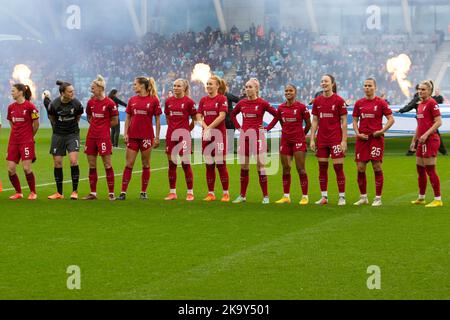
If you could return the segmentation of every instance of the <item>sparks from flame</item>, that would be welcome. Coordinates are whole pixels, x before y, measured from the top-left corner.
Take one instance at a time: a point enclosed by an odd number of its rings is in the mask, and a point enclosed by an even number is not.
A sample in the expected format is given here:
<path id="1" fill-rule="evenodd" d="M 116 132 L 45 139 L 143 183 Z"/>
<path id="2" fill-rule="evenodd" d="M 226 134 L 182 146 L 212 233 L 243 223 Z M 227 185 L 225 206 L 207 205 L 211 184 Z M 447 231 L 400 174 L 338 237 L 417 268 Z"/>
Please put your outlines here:
<path id="1" fill-rule="evenodd" d="M 408 55 L 404 54 L 400 54 L 400 55 L 391 59 L 387 60 L 387 71 L 392 74 L 391 77 L 392 81 L 397 80 L 401 90 L 405 96 L 409 98 L 411 94 L 410 93 L 409 88 L 413 88 L 411 82 L 407 79 L 407 75 L 410 70 L 412 62 Z"/>
<path id="2" fill-rule="evenodd" d="M 214 75 L 211 73 L 211 69 L 209 65 L 201 63 L 195 65 L 194 69 L 191 76 L 191 81 L 199 81 L 203 83 L 206 89 L 207 81 Z"/>
<path id="3" fill-rule="evenodd" d="M 33 97 L 36 97 L 36 86 L 32 80 L 31 79 L 31 73 L 32 73 L 29 67 L 23 64 L 19 64 L 14 67 L 14 70 L 12 76 L 13 80 L 11 81 L 12 85 L 14 83 L 21 83 L 30 87 L 32 94 Z"/>

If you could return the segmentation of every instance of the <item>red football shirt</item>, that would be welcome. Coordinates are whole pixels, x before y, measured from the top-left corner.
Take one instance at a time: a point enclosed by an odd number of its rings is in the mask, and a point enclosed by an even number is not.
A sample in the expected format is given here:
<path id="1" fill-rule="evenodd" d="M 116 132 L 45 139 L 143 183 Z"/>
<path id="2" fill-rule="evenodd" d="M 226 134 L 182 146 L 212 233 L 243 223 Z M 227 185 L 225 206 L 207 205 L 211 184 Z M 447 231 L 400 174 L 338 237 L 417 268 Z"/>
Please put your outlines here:
<path id="1" fill-rule="evenodd" d="M 165 113 L 168 125 L 166 139 L 170 139 L 173 132 L 178 129 L 184 129 L 190 132 L 190 117 L 194 116 L 198 113 L 195 108 L 195 102 L 190 98 L 186 96 L 179 99 L 174 96 L 167 99 L 165 103 Z"/>
<path id="2" fill-rule="evenodd" d="M 111 118 L 119 115 L 118 111 L 117 106 L 113 100 L 107 97 L 102 100 L 98 100 L 97 98 L 92 98 L 88 101 L 86 110 L 86 114 L 91 117 L 90 121 L 90 125 L 87 136 L 87 139 L 108 139 L 110 136 L 111 122 Z"/>
<path id="3" fill-rule="evenodd" d="M 361 99 L 356 102 L 354 108 L 353 113 L 353 117 L 359 119 L 359 131 L 360 133 L 369 135 L 383 128 L 383 116 L 387 116 L 392 115 L 392 111 L 386 101 L 378 97 L 374 97 L 374 99 L 370 100 L 366 98 Z"/>
<path id="4" fill-rule="evenodd" d="M 278 117 L 282 127 L 282 139 L 285 139 L 289 141 L 303 141 L 305 138 L 303 123 L 306 119 L 310 119 L 310 113 L 306 106 L 300 102 L 296 101 L 292 106 L 287 106 L 286 102 L 279 106 L 277 111 Z"/>
<path id="5" fill-rule="evenodd" d="M 218 95 L 212 99 L 208 96 L 202 98 L 199 103 L 198 113 L 203 114 L 205 124 L 209 126 L 212 122 L 213 123 L 220 114 L 222 112 L 228 113 L 228 105 L 227 98 L 223 95 Z M 226 132 L 225 119 L 215 128 L 220 130 L 224 136 Z"/>
<path id="6" fill-rule="evenodd" d="M 436 101 L 432 98 L 429 99 L 420 103 L 417 110 L 418 129 L 417 133 L 419 138 L 434 125 L 434 118 L 441 116 L 439 106 Z M 437 137 L 437 132 L 433 132 L 428 138 L 433 138 Z"/>
<path id="7" fill-rule="evenodd" d="M 341 116 L 348 114 L 344 99 L 334 93 L 331 97 L 326 97 L 321 95 L 314 99 L 312 113 L 315 116 L 319 117 L 319 126 L 317 136 L 318 143 L 322 145 L 333 145 L 342 141 Z"/>
<path id="8" fill-rule="evenodd" d="M 26 101 L 20 105 L 16 102 L 8 106 L 8 110 L 7 119 L 12 122 L 9 144 L 20 144 L 34 142 L 33 127 L 32 125 L 34 120 L 39 119 L 39 114 L 37 108 L 30 101 Z"/>
<path id="9" fill-rule="evenodd" d="M 162 111 L 160 107 L 160 103 L 157 97 L 144 96 L 146 97 L 138 96 L 133 96 L 129 101 L 126 109 L 126 113 L 130 115 L 131 119 L 128 130 L 127 134 L 129 138 L 134 139 L 151 140 L 155 138 L 155 135 L 153 127 L 153 117 L 161 115 Z"/>
<path id="10" fill-rule="evenodd" d="M 237 130 L 242 128 L 244 132 L 250 129 L 257 131 L 263 126 L 263 119 L 265 112 L 268 112 L 274 116 L 274 118 L 269 126 L 269 127 L 273 127 L 272 123 L 276 123 L 278 121 L 277 116 L 277 110 L 274 108 L 266 101 L 261 98 L 257 98 L 256 100 L 250 100 L 246 99 L 242 100 L 236 105 L 231 114 L 231 118 Z M 243 120 L 242 126 L 237 122 L 236 115 L 242 112 Z"/>

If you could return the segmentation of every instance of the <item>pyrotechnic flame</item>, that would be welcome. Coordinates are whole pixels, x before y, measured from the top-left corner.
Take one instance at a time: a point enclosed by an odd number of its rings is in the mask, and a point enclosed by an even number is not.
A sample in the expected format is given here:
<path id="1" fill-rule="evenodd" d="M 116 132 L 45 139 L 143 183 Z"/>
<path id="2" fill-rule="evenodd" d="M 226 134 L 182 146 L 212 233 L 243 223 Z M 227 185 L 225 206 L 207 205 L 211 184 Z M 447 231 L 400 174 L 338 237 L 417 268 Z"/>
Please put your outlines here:
<path id="1" fill-rule="evenodd" d="M 409 98 L 410 94 L 409 88 L 413 88 L 411 82 L 407 79 L 407 75 L 411 67 L 411 61 L 407 54 L 400 54 L 399 56 L 388 60 L 387 63 L 387 71 L 392 74 L 391 77 L 392 81 L 398 80 L 397 81 L 404 95 Z"/>
<path id="2" fill-rule="evenodd" d="M 191 81 L 199 81 L 203 83 L 206 89 L 206 87 L 208 79 L 212 76 L 211 69 L 209 65 L 201 63 L 195 65 L 194 69 L 191 76 Z"/>
<path id="3" fill-rule="evenodd" d="M 36 97 L 36 86 L 32 80 L 31 79 L 31 71 L 29 67 L 23 64 L 20 64 L 15 66 L 12 75 L 13 80 L 10 82 L 15 83 L 21 83 L 30 87 L 32 94 L 33 97 Z"/>

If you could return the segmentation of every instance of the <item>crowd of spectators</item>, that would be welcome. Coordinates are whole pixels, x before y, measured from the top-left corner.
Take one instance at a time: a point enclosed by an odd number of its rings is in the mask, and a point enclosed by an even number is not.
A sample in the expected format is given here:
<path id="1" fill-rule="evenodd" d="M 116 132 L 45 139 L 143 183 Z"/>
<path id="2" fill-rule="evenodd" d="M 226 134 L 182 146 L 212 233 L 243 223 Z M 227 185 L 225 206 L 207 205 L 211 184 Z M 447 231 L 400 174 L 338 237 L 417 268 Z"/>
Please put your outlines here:
<path id="1" fill-rule="evenodd" d="M 234 27 L 226 34 L 208 27 L 204 31 L 179 33 L 168 36 L 150 33 L 140 40 L 114 41 L 80 35 L 50 44 L 28 40 L 11 43 L 0 51 L 0 101 L 3 111 L 10 100 L 9 96 L 11 76 L 14 65 L 21 63 L 28 65 L 33 72 L 31 77 L 38 87 L 38 95 L 47 88 L 56 96 L 55 79 L 61 79 L 74 84 L 79 98 L 85 101 L 90 95 L 90 82 L 97 74 L 101 74 L 107 79 L 109 89 L 117 88 L 123 101 L 133 95 L 132 82 L 135 76 L 144 75 L 155 77 L 162 99 L 168 94 L 174 80 L 181 77 L 189 79 L 196 63 L 205 63 L 211 66 L 212 71 L 228 80 L 230 92 L 240 95 L 247 79 L 254 76 L 261 81 L 261 96 L 273 103 L 280 103 L 283 99 L 283 86 L 287 83 L 294 83 L 299 89 L 299 99 L 307 103 L 320 88 L 320 76 L 330 72 L 337 79 L 339 94 L 351 103 L 363 96 L 362 82 L 369 76 L 377 79 L 379 94 L 384 94 L 391 104 L 403 104 L 409 99 L 402 94 L 398 86 L 386 69 L 386 60 L 402 53 L 408 54 L 413 62 L 408 77 L 413 86 L 424 78 L 431 64 L 436 48 L 432 36 L 413 39 L 405 35 L 387 36 L 376 35 L 357 39 L 349 39 L 314 35 L 306 30 L 297 29 L 267 30 L 253 25 L 249 30 L 241 31 Z M 201 84 L 193 83 L 192 96 L 196 102 L 205 93 Z"/>

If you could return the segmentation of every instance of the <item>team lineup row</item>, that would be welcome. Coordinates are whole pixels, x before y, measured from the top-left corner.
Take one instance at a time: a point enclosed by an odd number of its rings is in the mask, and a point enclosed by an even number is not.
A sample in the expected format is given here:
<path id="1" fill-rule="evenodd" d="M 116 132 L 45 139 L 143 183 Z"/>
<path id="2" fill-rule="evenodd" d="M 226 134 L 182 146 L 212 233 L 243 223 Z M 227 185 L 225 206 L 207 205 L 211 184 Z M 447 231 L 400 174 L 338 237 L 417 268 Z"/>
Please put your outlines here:
<path id="1" fill-rule="evenodd" d="M 294 162 L 299 175 L 302 193 L 301 205 L 308 205 L 308 177 L 305 166 L 307 148 L 306 135 L 310 132 L 310 148 L 316 155 L 319 166 L 319 180 L 322 197 L 316 204 L 325 206 L 328 202 L 328 169 L 330 156 L 336 174 L 339 193 L 338 206 L 346 205 L 345 193 L 346 181 L 343 165 L 347 149 L 347 110 L 345 102 L 337 93 L 336 81 L 332 75 L 326 74 L 321 79 L 322 92 L 313 100 L 311 115 L 307 107 L 297 100 L 297 89 L 292 83 L 285 86 L 285 102 L 276 109 L 259 96 L 259 80 L 252 78 L 245 85 L 246 98 L 238 102 L 229 116 L 240 133 L 238 152 L 241 166 L 240 181 L 240 194 L 232 203 L 245 203 L 249 178 L 250 157 L 255 157 L 264 204 L 269 204 L 269 198 L 265 159 L 267 148 L 265 132 L 270 131 L 279 121 L 282 128 L 280 148 L 280 159 L 283 169 L 283 183 L 284 197 L 275 203 L 290 203 L 291 167 Z M 163 111 L 157 94 L 156 84 L 153 78 L 136 77 L 133 86 L 135 94 L 127 103 L 124 137 L 126 145 L 126 164 L 123 172 L 121 194 L 115 198 L 115 174 L 111 164 L 112 146 L 110 136 L 110 127 L 117 125 L 119 116 L 118 105 L 105 95 L 106 83 L 104 77 L 98 76 L 91 84 L 92 97 L 87 104 L 86 111 L 89 124 L 85 147 L 89 168 L 90 193 L 83 200 L 97 200 L 97 157 L 101 157 L 105 168 L 110 200 L 126 200 L 128 187 L 137 156 L 141 154 L 142 167 L 141 190 L 140 199 L 148 199 L 147 190 L 150 178 L 150 162 L 152 149 L 158 148 L 161 126 L 160 117 Z M 191 153 L 191 132 L 197 122 L 203 129 L 202 148 L 206 169 L 206 179 L 209 192 L 204 201 L 216 201 L 214 188 L 217 168 L 223 190 L 222 202 L 230 202 L 229 177 L 226 163 L 227 139 L 225 120 L 229 109 L 226 96 L 227 86 L 224 80 L 213 75 L 206 84 L 207 95 L 200 100 L 197 109 L 195 102 L 189 97 L 190 85 L 186 79 L 177 79 L 173 85 L 173 96 L 165 100 L 164 107 L 168 128 L 166 136 L 166 152 L 168 160 L 169 193 L 165 200 L 176 200 L 177 164 L 181 162 L 188 190 L 186 200 L 194 201 L 192 168 L 190 163 Z M 367 164 L 371 161 L 375 176 L 376 194 L 372 206 L 380 206 L 384 181 L 382 166 L 384 151 L 384 135 L 395 122 L 391 109 L 386 101 L 376 96 L 376 79 L 368 78 L 364 83 L 365 97 L 356 102 L 353 113 L 353 125 L 356 135 L 355 159 L 358 172 L 358 184 L 361 196 L 355 205 L 368 204 L 366 173 Z M 50 153 L 54 161 L 54 174 L 57 192 L 47 198 L 51 200 L 63 199 L 63 159 L 68 153 L 71 166 L 72 188 L 71 200 L 78 200 L 80 135 L 79 122 L 84 109 L 80 101 L 76 100 L 74 87 L 70 83 L 58 81 L 60 96 L 51 102 L 47 112 L 53 129 Z M 16 191 L 11 200 L 22 199 L 23 195 L 16 170 L 21 160 L 30 190 L 29 200 L 37 200 L 35 178 L 31 165 L 35 160 L 35 148 L 34 137 L 39 127 L 39 113 L 31 101 L 31 92 L 28 86 L 16 83 L 10 91 L 15 102 L 8 107 L 8 117 L 11 127 L 7 158 L 9 178 Z M 426 207 L 438 207 L 443 205 L 440 192 L 440 181 L 435 169 L 440 139 L 436 133 L 442 122 L 439 106 L 432 98 L 433 86 L 432 81 L 423 81 L 419 87 L 420 104 L 417 115 L 417 129 L 410 146 L 416 150 L 419 196 L 412 204 L 424 205 L 428 176 L 436 198 Z M 263 118 L 266 111 L 274 117 L 268 126 L 264 126 Z M 238 114 L 242 114 L 242 122 L 238 121 Z M 383 117 L 388 120 L 383 127 Z M 153 125 L 154 117 L 156 132 Z"/>

